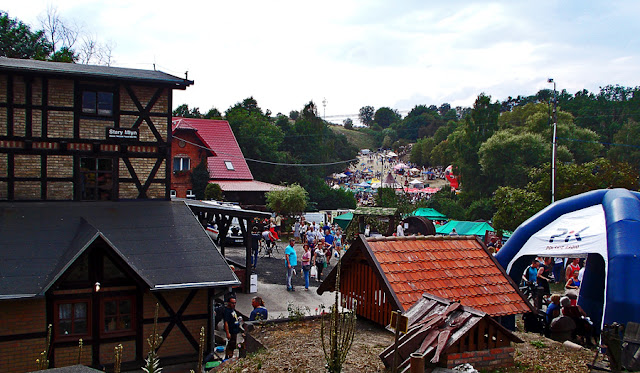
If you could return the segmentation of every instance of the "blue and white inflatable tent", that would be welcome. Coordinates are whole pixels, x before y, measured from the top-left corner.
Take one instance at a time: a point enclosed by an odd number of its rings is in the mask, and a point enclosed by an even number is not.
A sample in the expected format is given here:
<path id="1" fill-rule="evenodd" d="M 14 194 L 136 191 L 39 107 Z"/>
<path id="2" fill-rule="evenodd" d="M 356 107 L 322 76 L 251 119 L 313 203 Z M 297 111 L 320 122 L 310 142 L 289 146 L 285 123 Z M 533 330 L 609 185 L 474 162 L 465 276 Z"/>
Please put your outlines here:
<path id="1" fill-rule="evenodd" d="M 640 322 L 640 238 L 640 193 L 621 189 L 592 191 L 555 202 L 520 225 L 496 256 L 498 261 L 518 284 L 524 270 L 535 256 L 554 257 L 587 257 L 586 267 L 579 295 L 578 303 L 598 326 L 615 322 L 625 324 L 630 321 Z"/>

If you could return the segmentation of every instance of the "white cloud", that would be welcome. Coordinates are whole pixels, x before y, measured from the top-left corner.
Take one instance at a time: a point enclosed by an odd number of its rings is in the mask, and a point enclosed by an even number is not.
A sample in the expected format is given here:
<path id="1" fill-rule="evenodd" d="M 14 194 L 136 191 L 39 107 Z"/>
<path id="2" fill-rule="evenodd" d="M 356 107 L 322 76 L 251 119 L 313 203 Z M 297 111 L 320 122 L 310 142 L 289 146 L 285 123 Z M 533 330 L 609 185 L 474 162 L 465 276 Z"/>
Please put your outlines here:
<path id="1" fill-rule="evenodd" d="M 532 94 L 548 86 L 546 79 L 553 76 L 560 88 L 573 92 L 585 88 L 593 91 L 605 84 L 640 85 L 640 68 L 638 63 L 638 24 L 634 18 L 640 9 L 640 2 L 630 1 L 596 4 L 548 1 L 522 3 L 510 1 L 453 1 L 445 2 L 362 0 L 330 0 L 319 3 L 295 1 L 246 1 L 242 2 L 198 1 L 193 2 L 112 0 L 108 1 L 67 0 L 56 4 L 59 12 L 69 19 L 81 20 L 91 32 L 114 43 L 116 65 L 151 69 L 154 62 L 160 70 L 181 76 L 188 70 L 196 85 L 175 93 L 174 104 L 187 103 L 205 110 L 215 105 L 221 111 L 249 96 L 254 96 L 262 108 L 284 113 L 300 109 L 311 99 L 320 106 L 324 97 L 328 100 L 326 115 L 356 114 L 363 105 L 388 106 L 407 111 L 417 104 L 471 105 L 478 94 L 484 91 L 495 99 Z M 27 0 L 13 3 L 6 11 L 12 16 L 37 26 L 37 16 L 47 8 L 47 1 Z"/>

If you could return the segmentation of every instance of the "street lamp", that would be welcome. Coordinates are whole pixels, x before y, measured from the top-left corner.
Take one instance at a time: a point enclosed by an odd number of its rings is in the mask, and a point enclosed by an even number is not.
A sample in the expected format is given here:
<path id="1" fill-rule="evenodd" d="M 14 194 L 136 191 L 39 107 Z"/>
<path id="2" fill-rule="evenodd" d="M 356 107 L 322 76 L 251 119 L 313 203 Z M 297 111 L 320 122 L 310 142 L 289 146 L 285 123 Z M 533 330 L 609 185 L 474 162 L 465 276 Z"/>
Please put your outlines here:
<path id="1" fill-rule="evenodd" d="M 556 83 L 553 78 L 549 78 L 547 83 L 553 83 L 554 89 L 554 97 L 553 120 L 553 126 L 552 149 L 552 154 L 551 177 L 551 203 L 554 203 L 555 199 L 555 185 L 556 163 L 556 149 L 557 145 L 556 141 L 557 125 L 557 98 Z"/>

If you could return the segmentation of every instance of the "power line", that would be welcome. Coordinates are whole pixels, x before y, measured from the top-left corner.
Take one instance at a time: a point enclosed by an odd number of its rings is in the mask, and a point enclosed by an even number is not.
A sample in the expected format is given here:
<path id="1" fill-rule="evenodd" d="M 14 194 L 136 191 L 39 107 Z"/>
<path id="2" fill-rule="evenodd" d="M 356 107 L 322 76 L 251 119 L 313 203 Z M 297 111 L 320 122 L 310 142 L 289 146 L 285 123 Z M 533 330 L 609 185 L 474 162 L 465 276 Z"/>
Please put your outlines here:
<path id="1" fill-rule="evenodd" d="M 222 154 L 232 158 L 241 159 L 248 161 L 259 163 L 274 165 L 282 166 L 305 167 L 312 167 L 327 166 L 346 163 L 352 163 L 359 160 L 357 158 L 343 161 L 320 163 L 308 163 L 304 164 L 294 163 L 283 163 L 266 161 L 253 159 L 244 157 L 240 157 L 236 155 L 231 154 L 214 150 L 208 147 L 203 146 L 175 136 L 172 137 L 176 139 L 200 148 L 208 150 L 213 152 L 217 154 Z"/>

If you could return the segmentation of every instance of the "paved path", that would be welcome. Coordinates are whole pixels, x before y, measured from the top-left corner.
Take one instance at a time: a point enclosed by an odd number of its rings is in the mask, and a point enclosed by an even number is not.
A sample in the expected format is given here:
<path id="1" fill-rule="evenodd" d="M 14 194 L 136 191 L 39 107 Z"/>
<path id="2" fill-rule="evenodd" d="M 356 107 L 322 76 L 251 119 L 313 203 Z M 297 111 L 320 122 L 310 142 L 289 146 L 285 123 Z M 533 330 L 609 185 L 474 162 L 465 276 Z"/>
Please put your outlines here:
<path id="1" fill-rule="evenodd" d="M 296 291 L 290 292 L 286 290 L 286 277 L 283 248 L 277 258 L 259 258 L 257 267 L 254 271 L 258 276 L 258 286 L 257 293 L 251 294 L 237 293 L 237 310 L 248 316 L 252 310 L 251 299 L 255 296 L 261 296 L 269 312 L 269 319 L 281 317 L 288 317 L 291 313 L 289 309 L 294 312 L 302 312 L 306 315 L 316 315 L 316 309 L 320 310 L 322 305 L 328 308 L 334 301 L 334 292 L 325 292 L 322 296 L 317 294 L 317 289 L 320 283 L 311 279 L 309 291 L 305 291 L 300 262 L 303 250 L 301 244 L 296 244 L 295 248 L 298 256 L 298 270 L 292 281 Z M 225 247 L 226 257 L 237 262 L 244 263 L 245 248 L 241 247 Z M 334 258 L 323 272 L 323 276 L 327 274 L 338 261 Z M 278 242 L 280 246 L 285 247 L 284 242 Z"/>

